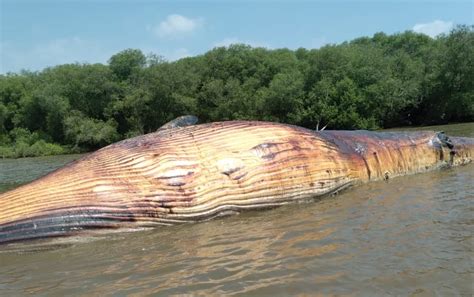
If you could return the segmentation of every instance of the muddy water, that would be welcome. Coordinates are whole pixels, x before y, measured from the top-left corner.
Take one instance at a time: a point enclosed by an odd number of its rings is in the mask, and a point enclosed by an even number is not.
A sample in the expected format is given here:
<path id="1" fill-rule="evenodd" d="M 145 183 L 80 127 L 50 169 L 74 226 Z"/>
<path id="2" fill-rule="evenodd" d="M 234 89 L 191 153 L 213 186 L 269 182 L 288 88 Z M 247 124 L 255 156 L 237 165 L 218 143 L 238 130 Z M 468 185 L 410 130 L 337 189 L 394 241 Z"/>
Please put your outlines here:
<path id="1" fill-rule="evenodd" d="M 292 205 L 266 211 L 252 212 L 208 222 L 111 235 L 29 248 L 19 246 L 11 248 L 0 247 L 0 296 L 30 295 L 41 296 L 130 296 L 183 294 L 211 296 L 220 295 L 305 296 L 329 295 L 348 296 L 471 296 L 473 292 L 473 254 L 474 164 L 463 167 L 392 179 L 387 182 L 375 182 L 353 188 L 339 195 L 310 203 Z M 0 192 L 30 180 L 78 156 L 55 157 L 0 161 Z M 474 137 L 474 123 L 433 128 L 449 133 Z"/>

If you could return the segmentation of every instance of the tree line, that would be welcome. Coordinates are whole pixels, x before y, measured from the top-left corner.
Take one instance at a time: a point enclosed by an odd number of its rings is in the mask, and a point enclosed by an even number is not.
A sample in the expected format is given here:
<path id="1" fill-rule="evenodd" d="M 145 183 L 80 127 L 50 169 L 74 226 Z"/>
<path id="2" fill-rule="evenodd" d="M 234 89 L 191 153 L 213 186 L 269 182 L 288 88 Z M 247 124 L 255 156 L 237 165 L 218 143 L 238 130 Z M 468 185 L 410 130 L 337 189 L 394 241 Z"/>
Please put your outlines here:
<path id="1" fill-rule="evenodd" d="M 51 67 L 38 72 L 25 71 L 0 75 L 0 157 L 18 157 L 90 151 L 122 139 L 155 131 L 164 123 L 184 114 L 194 114 L 203 122 L 230 120 L 262 120 L 289 123 L 310 128 L 327 125 L 329 129 L 375 129 L 409 125 L 422 125 L 474 121 L 474 26 L 459 25 L 448 34 L 434 38 L 410 31 L 389 35 L 380 33 L 335 45 L 327 45 L 318 49 L 269 49 L 239 44 L 215 48 L 202 55 L 169 62 L 154 54 L 145 55 L 138 49 L 126 49 L 112 56 L 106 64 L 68 64 Z"/>

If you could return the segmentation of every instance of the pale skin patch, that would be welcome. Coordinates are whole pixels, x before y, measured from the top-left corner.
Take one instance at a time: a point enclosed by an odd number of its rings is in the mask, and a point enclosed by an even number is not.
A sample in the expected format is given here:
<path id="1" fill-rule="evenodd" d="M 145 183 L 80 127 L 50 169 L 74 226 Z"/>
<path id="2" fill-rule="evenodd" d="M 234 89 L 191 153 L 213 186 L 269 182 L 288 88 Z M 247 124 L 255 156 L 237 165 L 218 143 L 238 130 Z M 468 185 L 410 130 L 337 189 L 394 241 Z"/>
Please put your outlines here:
<path id="1" fill-rule="evenodd" d="M 182 186 L 189 182 L 189 176 L 193 175 L 195 171 L 187 169 L 179 168 L 178 169 L 174 169 L 168 170 L 154 177 L 160 180 L 165 184 L 169 186 Z"/>
<path id="2" fill-rule="evenodd" d="M 224 158 L 217 161 L 216 166 L 219 171 L 220 172 L 224 174 L 229 175 L 241 169 L 245 166 L 244 162 L 240 159 L 236 158 Z"/>
<path id="3" fill-rule="evenodd" d="M 115 187 L 114 186 L 106 185 L 98 185 L 93 188 L 93 192 L 97 193 L 110 192 L 114 191 L 115 189 Z"/>

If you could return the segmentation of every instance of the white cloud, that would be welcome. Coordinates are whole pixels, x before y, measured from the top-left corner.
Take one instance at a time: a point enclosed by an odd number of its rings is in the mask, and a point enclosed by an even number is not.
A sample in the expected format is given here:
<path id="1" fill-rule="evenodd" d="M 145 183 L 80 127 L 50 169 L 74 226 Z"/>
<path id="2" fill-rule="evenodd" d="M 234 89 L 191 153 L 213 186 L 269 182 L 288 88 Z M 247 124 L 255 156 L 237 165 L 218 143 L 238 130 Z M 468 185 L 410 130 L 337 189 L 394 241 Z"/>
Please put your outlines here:
<path id="1" fill-rule="evenodd" d="M 264 43 L 251 41 L 247 40 L 241 40 L 235 37 L 229 37 L 231 38 L 226 38 L 218 42 L 216 42 L 212 45 L 215 47 L 227 47 L 233 44 L 244 44 L 249 45 L 253 47 L 261 47 L 270 48 L 270 46 L 269 45 Z"/>
<path id="2" fill-rule="evenodd" d="M 191 19 L 193 18 L 188 18 L 184 16 L 176 14 L 171 14 L 173 15 L 168 15 L 166 19 L 157 26 L 152 29 L 159 37 L 172 37 L 181 34 L 190 33 L 201 27 L 203 24 L 203 19 L 199 18 Z"/>
<path id="3" fill-rule="evenodd" d="M 447 22 L 440 20 L 436 20 L 430 23 L 423 23 L 417 24 L 413 27 L 413 31 L 418 33 L 422 33 L 427 35 L 433 38 L 440 34 L 444 33 L 448 33 L 451 28 L 453 27 L 453 23 L 451 22 Z"/>

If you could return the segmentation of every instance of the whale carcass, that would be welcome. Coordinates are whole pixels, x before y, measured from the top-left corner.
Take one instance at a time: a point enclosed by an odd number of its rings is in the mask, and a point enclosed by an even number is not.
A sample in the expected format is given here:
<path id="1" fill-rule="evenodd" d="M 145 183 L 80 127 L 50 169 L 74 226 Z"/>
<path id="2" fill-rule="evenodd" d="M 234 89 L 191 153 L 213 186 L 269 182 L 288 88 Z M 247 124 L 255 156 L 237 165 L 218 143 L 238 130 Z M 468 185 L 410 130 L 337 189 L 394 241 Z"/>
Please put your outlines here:
<path id="1" fill-rule="evenodd" d="M 425 132 L 316 131 L 285 124 L 251 121 L 233 121 L 194 125 L 194 118 L 184 117 L 164 126 L 156 132 L 121 141 L 103 148 L 34 181 L 0 195 L 0 243 L 42 238 L 84 234 L 97 230 L 106 231 L 121 228 L 137 228 L 199 221 L 252 209 L 268 208 L 336 192 L 353 185 L 370 181 L 388 179 L 398 176 L 423 172 L 439 168 L 471 163 L 474 155 L 474 138 L 448 137 L 443 133 Z"/>

